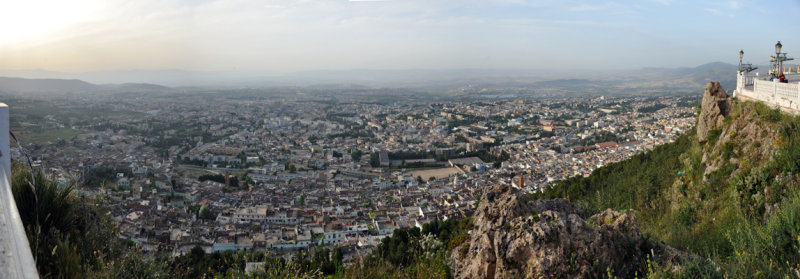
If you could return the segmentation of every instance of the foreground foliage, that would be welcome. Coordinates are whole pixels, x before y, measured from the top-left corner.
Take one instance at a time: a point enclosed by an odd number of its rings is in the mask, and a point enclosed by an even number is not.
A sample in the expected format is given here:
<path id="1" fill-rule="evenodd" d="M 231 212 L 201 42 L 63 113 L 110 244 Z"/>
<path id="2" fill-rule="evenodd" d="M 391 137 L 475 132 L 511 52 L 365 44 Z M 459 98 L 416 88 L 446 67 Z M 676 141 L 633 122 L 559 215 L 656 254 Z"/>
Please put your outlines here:
<path id="1" fill-rule="evenodd" d="M 391 237 L 384 238 L 374 251 L 361 262 L 355 264 L 346 270 L 345 278 L 450 278 L 452 275 L 448 264 L 452 250 L 468 239 L 468 232 L 472 227 L 472 221 L 469 217 L 465 219 L 453 219 L 428 223 L 423 226 L 422 230 L 415 227 L 397 229 Z"/>
<path id="2" fill-rule="evenodd" d="M 39 170 L 31 174 L 31 170 L 16 163 L 12 168 L 12 191 L 41 276 L 45 277 L 72 278 L 80 278 L 79 274 L 102 269 L 105 259 L 119 257 L 124 250 L 125 244 L 116 237 L 117 232 L 112 222 L 103 209 L 102 200 L 91 200 L 75 195 L 72 186 L 60 186 L 55 182 L 46 178 Z"/>
<path id="3" fill-rule="evenodd" d="M 590 212 L 610 208 L 621 210 L 633 209 L 639 218 L 641 228 L 649 237 L 709 260 L 669 264 L 663 264 L 657 254 L 647 259 L 644 274 L 651 277 L 716 278 L 775 278 L 796 277 L 800 268 L 800 183 L 800 117 L 787 115 L 759 103 L 746 102 L 735 104 L 732 114 L 727 117 L 723 128 L 710 131 L 707 145 L 698 144 L 694 132 L 682 136 L 675 141 L 629 159 L 597 169 L 588 177 L 575 177 L 557 183 L 542 193 L 534 194 L 535 198 L 563 197 L 585 206 Z M 772 156 L 761 158 L 760 151 L 768 145 L 760 138 L 737 138 L 738 129 L 731 128 L 732 122 L 743 119 L 776 133 L 773 139 L 765 131 L 766 139 L 773 141 L 777 149 Z M 705 175 L 706 166 L 715 159 L 722 163 L 715 170 Z"/>

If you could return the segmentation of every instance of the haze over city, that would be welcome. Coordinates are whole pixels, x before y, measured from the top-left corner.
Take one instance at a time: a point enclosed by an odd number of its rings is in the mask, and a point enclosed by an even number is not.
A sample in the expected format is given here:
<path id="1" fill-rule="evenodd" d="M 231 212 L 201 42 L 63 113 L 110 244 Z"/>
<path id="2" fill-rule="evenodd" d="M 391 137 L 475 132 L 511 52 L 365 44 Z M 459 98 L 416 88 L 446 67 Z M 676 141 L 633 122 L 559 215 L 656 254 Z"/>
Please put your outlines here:
<path id="1" fill-rule="evenodd" d="M 551 70 L 600 69 L 637 69 L 647 67 L 691 67 L 714 61 L 736 63 L 738 49 L 744 49 L 748 58 L 757 63 L 765 62 L 772 50 L 771 43 L 781 39 L 790 54 L 799 44 L 800 25 L 790 16 L 800 13 L 800 2 L 796 1 L 646 1 L 407 1 L 257 1 L 249 0 L 227 1 L 15 1 L 0 3 L 0 70 L 24 70 L 37 69 L 61 72 L 85 72 L 115 70 L 165 70 L 218 71 L 248 74 L 276 74 L 315 70 L 381 69 L 528 69 Z"/>

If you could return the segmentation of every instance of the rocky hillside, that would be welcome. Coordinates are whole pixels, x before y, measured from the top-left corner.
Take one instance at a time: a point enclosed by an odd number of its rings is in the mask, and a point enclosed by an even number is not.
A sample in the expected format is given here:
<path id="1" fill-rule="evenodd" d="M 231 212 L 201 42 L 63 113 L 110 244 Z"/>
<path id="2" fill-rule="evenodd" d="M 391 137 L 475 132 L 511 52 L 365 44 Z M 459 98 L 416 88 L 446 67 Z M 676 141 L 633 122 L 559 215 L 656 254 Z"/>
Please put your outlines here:
<path id="1" fill-rule="evenodd" d="M 529 278 L 584 277 L 605 275 L 613 269 L 615 276 L 634 277 L 640 269 L 646 254 L 657 250 L 660 254 L 668 250 L 674 259 L 676 254 L 674 249 L 649 241 L 642 237 L 634 214 L 618 212 L 610 209 L 594 215 L 585 220 L 581 217 L 584 213 L 581 208 L 562 199 L 548 200 L 532 200 L 515 189 L 508 186 L 498 185 L 486 189 L 473 219 L 475 225 L 468 240 L 452 251 L 452 265 L 454 278 Z"/>
<path id="2" fill-rule="evenodd" d="M 743 102 L 729 96 L 717 82 L 708 82 L 699 110 L 696 129 L 669 143 L 625 161 L 610 164 L 596 170 L 588 177 L 577 177 L 558 182 L 541 193 L 524 195 L 509 187 L 495 186 L 487 189 L 473 218 L 473 227 L 467 241 L 452 249 L 451 268 L 455 278 L 576 278 L 587 277 L 714 278 L 793 277 L 800 273 L 800 117 L 789 115 L 758 102 Z"/>
<path id="3" fill-rule="evenodd" d="M 771 111 L 764 112 L 765 108 L 753 103 L 745 105 L 729 97 L 717 82 L 710 82 L 702 100 L 701 110 L 698 119 L 696 140 L 700 144 L 702 157 L 701 163 L 705 168 L 704 175 L 709 175 L 726 164 L 737 165 L 740 161 L 737 155 L 748 155 L 750 163 L 762 164 L 767 160 L 775 155 L 777 151 L 776 141 L 779 128 L 777 123 L 771 123 L 768 118 L 773 118 L 781 112 Z"/>
<path id="4" fill-rule="evenodd" d="M 775 161 L 780 154 L 792 151 L 780 146 L 794 135 L 796 131 L 787 125 L 792 118 L 775 109 L 771 109 L 761 103 L 747 102 L 743 103 L 729 97 L 719 83 L 708 83 L 698 118 L 696 140 L 698 144 L 686 151 L 681 157 L 685 169 L 693 171 L 694 175 L 676 180 L 670 196 L 673 209 L 678 209 L 681 204 L 694 204 L 707 205 L 718 200 L 715 194 L 720 194 L 724 187 L 738 185 L 734 179 L 746 180 L 753 170 L 759 171 L 771 167 L 773 174 L 757 178 L 761 180 L 768 180 L 769 176 L 779 176 L 788 177 L 793 175 L 788 170 L 780 173 Z M 759 213 L 764 220 L 778 206 L 774 201 L 780 197 L 772 196 L 777 193 L 770 192 L 770 185 L 764 185 L 758 198 L 760 205 L 749 205 L 745 210 Z"/>

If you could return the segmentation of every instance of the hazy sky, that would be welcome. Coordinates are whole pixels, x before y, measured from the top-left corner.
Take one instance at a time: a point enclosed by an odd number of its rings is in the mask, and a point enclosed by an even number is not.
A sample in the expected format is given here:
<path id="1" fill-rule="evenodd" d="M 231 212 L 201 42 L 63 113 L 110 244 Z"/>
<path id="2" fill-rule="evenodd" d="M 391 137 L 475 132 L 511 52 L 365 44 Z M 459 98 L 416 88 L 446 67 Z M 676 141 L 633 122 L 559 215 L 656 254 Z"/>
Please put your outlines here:
<path id="1" fill-rule="evenodd" d="M 736 62 L 738 49 L 744 48 L 746 60 L 764 65 L 777 40 L 781 40 L 785 51 L 800 59 L 800 1 L 688 1 L 666 0 L 614 1 L 531 1 L 513 0 L 491 1 L 455 0 L 325 1 L 189 0 L 72 0 L 68 1 L 0 0 L 0 69 L 39 69 L 66 71 L 181 69 L 211 71 L 243 71 L 273 73 L 325 69 L 446 69 L 469 68 L 492 69 L 584 69 L 694 66 L 713 61 Z"/>

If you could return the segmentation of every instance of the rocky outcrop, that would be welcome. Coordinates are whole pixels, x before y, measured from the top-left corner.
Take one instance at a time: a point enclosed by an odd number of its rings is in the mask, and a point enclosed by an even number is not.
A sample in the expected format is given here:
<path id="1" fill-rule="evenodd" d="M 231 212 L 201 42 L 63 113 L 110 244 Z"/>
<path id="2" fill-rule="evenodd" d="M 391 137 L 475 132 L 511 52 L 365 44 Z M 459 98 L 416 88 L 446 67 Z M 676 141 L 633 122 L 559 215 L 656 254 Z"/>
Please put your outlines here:
<path id="1" fill-rule="evenodd" d="M 572 278 L 604 275 L 609 269 L 617 276 L 634 277 L 644 255 L 650 251 L 639 230 L 634 215 L 608 210 L 584 220 L 580 208 L 563 200 L 529 201 L 517 190 L 507 186 L 497 185 L 487 189 L 473 218 L 474 227 L 467 241 L 454 249 L 451 264 L 455 278 L 548 278 L 557 277 Z"/>
<path id="2" fill-rule="evenodd" d="M 703 96 L 701 104 L 701 109 L 697 125 L 697 139 L 699 143 L 703 143 L 707 142 L 709 131 L 715 129 L 723 124 L 724 117 L 729 114 L 731 107 L 731 100 L 728 95 L 718 82 L 709 82 L 706 86 L 706 90 Z"/>
<path id="3" fill-rule="evenodd" d="M 779 127 L 774 123 L 762 120 L 765 116 L 758 113 L 754 104 L 742 104 L 735 113 L 731 114 L 730 121 L 715 128 L 721 131 L 716 142 L 705 146 L 701 162 L 705 165 L 704 178 L 726 164 L 738 164 L 741 159 L 746 158 L 747 164 L 756 165 L 765 164 L 769 159 L 777 155 L 778 149 L 776 143 L 779 136 Z M 733 147 L 729 152 L 728 156 L 724 156 L 726 147 Z M 738 168 L 731 173 L 731 176 L 739 172 Z"/>

